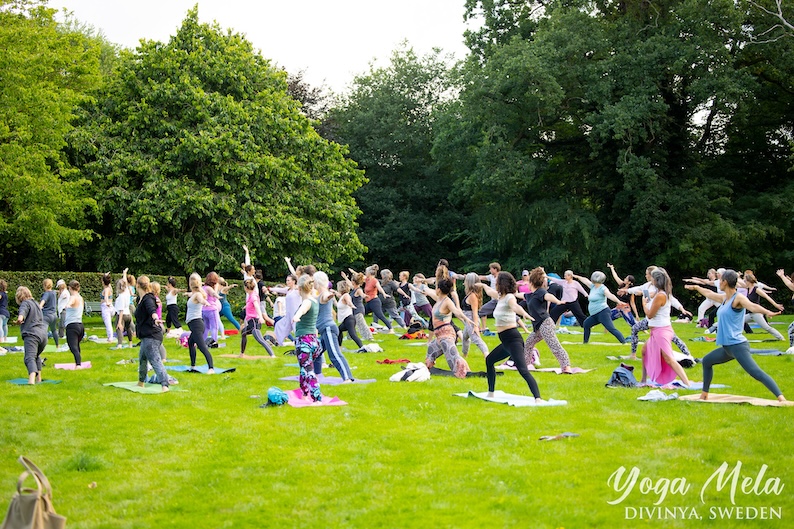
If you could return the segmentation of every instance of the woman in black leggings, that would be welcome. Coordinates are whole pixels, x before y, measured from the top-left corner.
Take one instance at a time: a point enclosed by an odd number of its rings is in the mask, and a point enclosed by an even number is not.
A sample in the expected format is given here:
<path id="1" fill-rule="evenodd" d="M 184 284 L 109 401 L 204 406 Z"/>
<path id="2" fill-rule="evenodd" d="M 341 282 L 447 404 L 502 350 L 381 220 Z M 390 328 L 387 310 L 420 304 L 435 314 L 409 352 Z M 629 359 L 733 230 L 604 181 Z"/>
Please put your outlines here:
<path id="1" fill-rule="evenodd" d="M 213 364 L 213 360 L 205 341 L 205 327 L 201 311 L 203 306 L 208 305 L 207 299 L 202 288 L 202 278 L 196 273 L 192 273 L 189 279 L 190 295 L 187 303 L 186 322 L 190 331 L 190 336 L 188 340 L 188 345 L 191 365 L 191 369 L 196 368 L 196 346 L 201 351 L 207 361 L 208 369 L 208 374 L 214 374 Z"/>
<path id="2" fill-rule="evenodd" d="M 517 320 L 516 313 L 526 318 L 533 319 L 519 305 L 515 298 L 516 282 L 513 276 L 508 272 L 499 272 L 496 282 L 496 290 L 482 283 L 476 284 L 484 289 L 486 293 L 493 298 L 498 298 L 497 304 L 493 314 L 497 331 L 501 344 L 487 354 L 486 361 L 488 388 L 488 396 L 493 397 L 496 379 L 495 364 L 509 356 L 513 361 L 518 371 L 527 383 L 530 390 L 537 403 L 542 401 L 537 383 L 530 373 L 525 360 L 524 349 L 524 340 L 517 328 Z"/>
<path id="3" fill-rule="evenodd" d="M 351 340 L 355 342 L 359 349 L 362 350 L 363 344 L 356 331 L 356 318 L 354 314 L 354 305 L 350 293 L 350 285 L 348 281 L 341 281 L 337 283 L 337 293 L 340 297 L 337 303 L 337 315 L 339 323 L 338 328 L 338 340 L 340 347 L 343 339 L 343 334 L 346 330 Z"/>

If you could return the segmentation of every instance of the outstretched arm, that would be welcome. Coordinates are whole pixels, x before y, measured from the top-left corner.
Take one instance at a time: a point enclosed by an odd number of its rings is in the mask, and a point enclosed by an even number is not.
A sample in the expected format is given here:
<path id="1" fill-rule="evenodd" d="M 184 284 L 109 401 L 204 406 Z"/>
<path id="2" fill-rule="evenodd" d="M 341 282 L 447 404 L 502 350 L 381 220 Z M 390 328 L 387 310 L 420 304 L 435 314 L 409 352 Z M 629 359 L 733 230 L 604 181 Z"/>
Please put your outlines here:
<path id="1" fill-rule="evenodd" d="M 767 316 L 775 316 L 781 314 L 782 311 L 772 311 L 752 302 L 745 296 L 741 294 L 737 294 L 734 304 L 737 304 L 742 307 L 751 312 L 755 313 L 759 313 L 763 314 Z"/>
<path id="2" fill-rule="evenodd" d="M 689 284 L 684 287 L 689 290 L 695 290 L 705 297 L 713 301 L 720 303 L 724 302 L 724 295 L 712 291 L 701 286 L 692 284 Z"/>
<path id="3" fill-rule="evenodd" d="M 771 305 L 775 307 L 781 311 L 784 309 L 784 305 L 780 304 L 775 301 L 763 290 L 757 288 L 756 292 L 762 297 L 768 301 Z"/>
<path id="4" fill-rule="evenodd" d="M 573 277 L 583 284 L 587 286 L 588 288 L 592 288 L 593 284 L 588 278 L 574 274 Z"/>
<path id="5" fill-rule="evenodd" d="M 622 285 L 623 281 L 617 273 L 613 264 L 609 263 L 607 263 L 607 267 L 610 268 L 613 277 L 616 282 L 619 286 Z"/>
<path id="6" fill-rule="evenodd" d="M 284 257 L 286 263 L 291 274 L 296 275 L 296 271 L 293 265 L 292 266 L 291 258 L 289 257 Z"/>
<path id="7" fill-rule="evenodd" d="M 786 276 L 784 269 L 779 269 L 776 273 L 790 290 L 794 291 L 794 284 L 788 276 Z"/>
<path id="8" fill-rule="evenodd" d="M 500 296 L 498 296 L 498 292 L 487 284 L 483 283 L 476 283 L 476 285 L 481 287 L 486 294 L 492 298 L 496 299 Z"/>

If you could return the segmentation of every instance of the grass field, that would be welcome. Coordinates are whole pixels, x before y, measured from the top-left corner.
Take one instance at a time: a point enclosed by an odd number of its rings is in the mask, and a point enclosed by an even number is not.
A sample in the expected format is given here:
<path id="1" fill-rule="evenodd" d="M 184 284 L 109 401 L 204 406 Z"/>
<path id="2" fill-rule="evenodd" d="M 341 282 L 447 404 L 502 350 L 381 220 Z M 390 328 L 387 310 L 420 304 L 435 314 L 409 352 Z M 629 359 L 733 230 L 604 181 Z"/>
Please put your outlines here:
<path id="1" fill-rule="evenodd" d="M 382 358 L 423 360 L 426 348 L 386 335 L 377 335 L 384 354 L 346 354 L 358 378 L 377 378 L 377 383 L 324 387 L 323 393 L 348 401 L 348 406 L 301 409 L 286 406 L 261 408 L 270 385 L 292 390 L 298 383 L 277 380 L 297 373 L 294 356 L 281 355 L 288 348 L 277 348 L 278 360 L 215 359 L 216 367 L 237 367 L 235 373 L 211 376 L 176 372 L 180 390 L 152 396 L 102 386 L 105 382 L 137 380 L 137 364 L 117 365 L 116 361 L 137 356 L 138 349 L 110 350 L 108 345 L 83 342 L 83 355 L 94 367 L 83 371 L 44 370 L 44 379 L 61 379 L 60 385 L 18 386 L 0 382 L 0 509 L 4 514 L 22 468 L 15 460 L 23 453 L 39 464 L 53 484 L 55 506 L 72 528 L 231 527 L 545 528 L 626 527 L 794 527 L 794 409 L 673 401 L 654 403 L 635 400 L 649 389 L 612 389 L 603 387 L 617 364 L 605 356 L 628 353 L 628 346 L 582 345 L 580 335 L 560 335 L 575 365 L 596 371 L 575 376 L 536 373 L 543 397 L 568 400 L 567 407 L 515 408 L 452 395 L 469 390 L 486 391 L 486 380 L 436 377 L 425 383 L 390 383 L 387 378 L 401 368 L 375 363 Z M 734 362 L 715 367 L 715 381 L 731 388 L 713 391 L 769 398 L 773 396 Z M 793 400 L 794 356 L 755 358 Z M 21 352 L 0 357 L 0 381 L 26 376 Z M 630 492 L 608 486 L 608 480 L 620 467 L 640 469 L 636 485 Z M 703 333 L 692 325 L 675 324 L 675 330 L 699 358 L 715 346 L 688 340 Z M 527 396 L 528 388 L 516 372 L 498 377 L 497 389 Z M 188 363 L 187 350 L 166 339 L 170 366 Z M 48 365 L 72 361 L 71 353 L 45 353 Z M 239 337 L 229 337 L 226 349 L 213 349 L 213 354 L 238 353 Z M 473 370 L 484 370 L 484 360 L 475 347 L 468 360 Z M 576 432 L 580 437 L 541 443 L 540 436 Z M 558 367 L 544 343 L 540 345 L 543 367 Z M 104 335 L 99 320 L 86 319 L 87 334 Z M 709 477 L 727 462 L 723 487 Z M 732 503 L 730 471 L 741 465 Z M 692 380 L 703 380 L 698 365 L 687 372 Z M 594 342 L 613 342 L 611 335 L 595 334 Z M 251 340 L 248 354 L 262 354 L 260 346 Z M 751 345 L 787 349 L 787 342 Z M 492 348 L 499 338 L 486 338 Z"/>

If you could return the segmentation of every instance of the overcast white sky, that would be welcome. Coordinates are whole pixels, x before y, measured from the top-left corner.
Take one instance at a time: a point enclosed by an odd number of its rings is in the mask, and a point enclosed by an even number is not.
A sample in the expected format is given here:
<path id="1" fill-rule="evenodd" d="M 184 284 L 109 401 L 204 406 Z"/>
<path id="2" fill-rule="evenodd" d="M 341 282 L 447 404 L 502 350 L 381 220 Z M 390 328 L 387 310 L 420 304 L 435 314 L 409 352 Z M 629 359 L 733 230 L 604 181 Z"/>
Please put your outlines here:
<path id="1" fill-rule="evenodd" d="M 463 33 L 466 27 L 463 21 L 464 0 L 125 0 L 50 0 L 49 5 L 55 9 L 66 8 L 80 20 L 100 29 L 110 41 L 133 49 L 141 38 L 164 41 L 174 34 L 189 9 L 198 4 L 200 21 L 205 22 L 217 21 L 221 27 L 243 33 L 264 56 L 292 73 L 304 69 L 308 83 L 317 86 L 323 83 L 337 93 L 343 91 L 355 75 L 366 72 L 371 61 L 377 59 L 377 65 L 387 65 L 391 52 L 405 39 L 420 56 L 437 46 L 461 60 L 468 51 L 463 43 Z"/>

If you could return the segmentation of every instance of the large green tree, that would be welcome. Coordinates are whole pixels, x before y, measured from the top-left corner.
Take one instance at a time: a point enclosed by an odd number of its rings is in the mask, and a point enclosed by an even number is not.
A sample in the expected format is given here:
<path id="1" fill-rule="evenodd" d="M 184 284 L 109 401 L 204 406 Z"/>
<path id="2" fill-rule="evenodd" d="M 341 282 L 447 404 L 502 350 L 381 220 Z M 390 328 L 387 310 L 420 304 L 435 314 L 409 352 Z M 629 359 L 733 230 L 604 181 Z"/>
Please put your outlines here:
<path id="1" fill-rule="evenodd" d="M 98 85 L 100 48 L 96 40 L 80 32 L 58 25 L 54 18 L 55 10 L 46 8 L 46 2 L 0 0 L 0 249 L 0 265 L 6 269 L 55 266 L 82 241 L 90 240 L 92 232 L 86 223 L 85 214 L 93 210 L 95 202 L 88 194 L 88 183 L 66 160 L 62 151 L 78 104 L 87 100 L 89 92 Z"/>
<path id="2" fill-rule="evenodd" d="M 782 255 L 792 224 L 789 209 L 779 197 L 790 197 L 788 146 L 792 132 L 791 38 L 759 46 L 753 34 L 757 26 L 769 27 L 761 12 L 729 0 L 583 1 L 518 2 L 511 0 L 469 0 L 468 15 L 483 19 L 482 29 L 467 36 L 472 53 L 462 71 L 460 100 L 443 120 L 444 129 L 437 133 L 434 154 L 457 168 L 459 196 L 474 215 L 475 255 L 509 256 L 519 263 L 586 269 L 602 267 L 607 259 L 636 271 L 652 261 L 668 266 L 673 272 L 694 272 L 715 265 L 771 267 Z"/>
<path id="3" fill-rule="evenodd" d="M 355 233 L 359 211 L 351 195 L 366 179 L 345 156 L 345 149 L 320 137 L 287 90 L 286 73 L 273 67 L 242 35 L 222 30 L 215 24 L 199 24 L 197 7 L 189 12 L 178 31 L 167 43 L 145 41 L 133 52 L 123 53 L 112 81 L 85 112 L 83 126 L 72 136 L 71 157 L 94 183 L 100 211 L 98 231 L 102 236 L 95 258 L 102 269 L 129 266 L 168 271 L 234 270 L 241 258 L 241 244 L 249 245 L 259 265 L 283 267 L 282 256 L 292 256 L 298 262 L 329 263 L 355 260 L 365 250 Z"/>
<path id="4" fill-rule="evenodd" d="M 368 72 L 356 77 L 349 92 L 329 114 L 325 127 L 336 141 L 349 145 L 350 155 L 365 172 L 370 181 L 355 194 L 362 210 L 360 236 L 369 249 L 367 259 L 395 269 L 432 270 L 439 257 L 456 257 L 460 245 L 459 238 L 465 227 L 461 213 L 453 207 L 448 198 L 452 179 L 431 157 L 436 112 L 449 98 L 448 61 L 439 50 L 421 57 L 405 44 L 393 52 L 389 64 L 384 67 L 371 66 Z"/>

